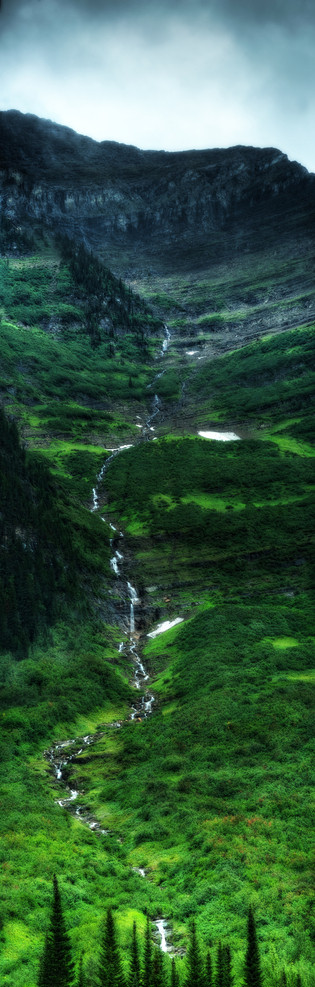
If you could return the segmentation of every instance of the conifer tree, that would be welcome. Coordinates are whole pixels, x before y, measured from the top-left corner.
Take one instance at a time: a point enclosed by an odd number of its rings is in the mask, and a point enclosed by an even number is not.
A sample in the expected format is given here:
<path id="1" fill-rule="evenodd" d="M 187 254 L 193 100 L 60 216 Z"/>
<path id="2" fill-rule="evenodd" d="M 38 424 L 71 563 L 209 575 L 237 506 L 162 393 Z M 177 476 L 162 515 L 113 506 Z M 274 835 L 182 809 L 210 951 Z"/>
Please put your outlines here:
<path id="1" fill-rule="evenodd" d="M 205 975 L 205 987 L 212 987 L 213 976 L 212 975 L 212 962 L 210 952 L 208 951 L 206 956 Z"/>
<path id="2" fill-rule="evenodd" d="M 105 920 L 101 945 L 101 950 L 99 974 L 101 987 L 123 987 L 124 983 L 121 967 L 120 956 L 117 942 L 114 922 L 111 908 L 108 908 Z"/>
<path id="3" fill-rule="evenodd" d="M 164 987 L 163 970 L 163 954 L 160 948 L 155 947 L 153 952 L 152 973 L 152 987 Z"/>
<path id="4" fill-rule="evenodd" d="M 45 939 L 45 943 L 43 953 L 40 962 L 39 973 L 37 983 L 37 987 L 45 987 L 46 983 L 46 977 L 45 973 L 49 972 L 50 954 L 50 943 L 48 933 Z"/>
<path id="5" fill-rule="evenodd" d="M 76 987 L 86 987 L 86 981 L 83 970 L 83 957 L 81 953 L 79 964 L 78 976 L 77 983 Z"/>
<path id="6" fill-rule="evenodd" d="M 139 952 L 136 927 L 136 923 L 134 920 L 132 933 L 131 952 L 130 966 L 129 979 L 129 987 L 140 987 L 140 969 Z"/>
<path id="7" fill-rule="evenodd" d="M 195 922 L 193 920 L 189 946 L 188 947 L 186 960 L 187 972 L 185 983 L 185 987 L 204 987 L 203 967 L 198 940 L 197 938 Z"/>
<path id="8" fill-rule="evenodd" d="M 144 955 L 143 968 L 142 983 L 143 987 L 152 987 L 152 953 L 151 930 L 151 926 L 150 921 L 148 916 L 147 919 L 146 928 L 145 932 Z"/>
<path id="9" fill-rule="evenodd" d="M 262 979 L 260 965 L 260 961 L 254 915 L 251 906 L 248 913 L 247 932 L 247 945 L 245 961 L 244 978 L 245 987 L 262 987 Z"/>
<path id="10" fill-rule="evenodd" d="M 231 953 L 230 946 L 228 945 L 223 948 L 223 987 L 233 987 L 233 980 L 231 968 Z"/>
<path id="11" fill-rule="evenodd" d="M 171 970 L 171 987 L 178 987 L 179 983 L 179 975 L 177 971 L 174 958 L 172 959 Z"/>
<path id="12" fill-rule="evenodd" d="M 53 898 L 52 911 L 50 925 L 46 938 L 45 945 L 39 972 L 38 987 L 72 987 L 74 979 L 74 968 L 71 956 L 71 952 L 70 941 L 66 931 L 61 905 L 61 901 L 57 878 L 54 874 L 53 883 Z"/>
<path id="13" fill-rule="evenodd" d="M 215 987 L 224 987 L 224 956 L 221 942 L 220 940 L 217 949 L 216 965 L 215 980 Z"/>

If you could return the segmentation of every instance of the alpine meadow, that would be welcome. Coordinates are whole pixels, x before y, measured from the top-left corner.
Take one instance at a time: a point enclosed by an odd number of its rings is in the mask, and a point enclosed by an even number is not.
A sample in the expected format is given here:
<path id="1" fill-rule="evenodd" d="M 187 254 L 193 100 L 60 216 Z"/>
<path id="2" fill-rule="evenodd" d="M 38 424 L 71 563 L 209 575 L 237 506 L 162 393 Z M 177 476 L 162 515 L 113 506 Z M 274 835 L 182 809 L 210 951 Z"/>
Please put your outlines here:
<path id="1" fill-rule="evenodd" d="M 313 804 L 315 641 L 312 583 L 314 535 L 314 475 L 315 177 L 276 149 L 237 146 L 226 150 L 162 152 L 91 140 L 67 128 L 17 111 L 0 112 L 0 433 L 0 531 L 1 904 L 0 985 L 12 987 L 315 987 Z"/>

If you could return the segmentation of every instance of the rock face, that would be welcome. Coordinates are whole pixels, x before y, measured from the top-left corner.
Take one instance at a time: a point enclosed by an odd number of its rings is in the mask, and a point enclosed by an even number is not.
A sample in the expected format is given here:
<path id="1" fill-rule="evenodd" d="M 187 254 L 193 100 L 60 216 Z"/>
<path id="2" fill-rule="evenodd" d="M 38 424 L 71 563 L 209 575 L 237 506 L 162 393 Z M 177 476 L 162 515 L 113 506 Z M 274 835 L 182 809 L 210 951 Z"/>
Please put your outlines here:
<path id="1" fill-rule="evenodd" d="M 102 253 L 114 249 L 117 256 L 136 247 L 150 265 L 151 260 L 166 268 L 170 263 L 183 265 L 189 252 L 189 264 L 203 256 L 212 262 L 219 258 L 226 260 L 231 253 L 260 249 L 262 243 L 271 244 L 275 234 L 290 236 L 301 231 L 312 234 L 315 206 L 315 177 L 277 150 L 236 146 L 230 149 L 179 152 L 145 151 L 111 142 L 98 143 L 69 129 L 33 116 L 10 111 L 0 113 L 0 209 L 9 220 L 27 223 L 39 220 L 63 232 L 78 235 L 88 244 Z"/>

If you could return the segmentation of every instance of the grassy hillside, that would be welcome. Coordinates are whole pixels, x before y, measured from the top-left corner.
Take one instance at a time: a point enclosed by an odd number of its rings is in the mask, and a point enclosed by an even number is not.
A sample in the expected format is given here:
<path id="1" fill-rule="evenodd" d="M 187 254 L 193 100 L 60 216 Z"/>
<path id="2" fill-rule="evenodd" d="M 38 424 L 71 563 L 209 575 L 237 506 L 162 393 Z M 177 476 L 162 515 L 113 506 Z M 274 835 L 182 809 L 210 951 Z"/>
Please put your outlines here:
<path id="1" fill-rule="evenodd" d="M 52 873 L 58 873 L 76 963 L 83 949 L 87 987 L 98 987 L 97 960 L 101 919 L 108 904 L 116 908 L 126 967 L 132 922 L 136 918 L 142 945 L 146 915 L 168 919 L 181 984 L 185 979 L 185 952 L 191 919 L 195 918 L 203 949 L 209 948 L 214 961 L 218 940 L 231 944 L 235 987 L 242 984 L 247 908 L 254 905 L 266 987 L 277 987 L 284 969 L 291 987 L 300 973 L 303 987 L 314 987 L 311 856 L 311 719 L 314 678 L 314 630 L 311 601 L 314 498 L 312 415 L 312 328 L 296 318 L 294 282 L 288 292 L 289 269 L 270 259 L 256 295 L 245 302 L 258 308 L 262 290 L 284 296 L 294 329 L 268 335 L 270 311 L 262 338 L 220 356 L 205 348 L 202 361 L 187 359 L 180 344 L 180 326 L 171 350 L 159 360 L 163 335 L 161 321 L 95 260 L 72 246 L 37 243 L 36 252 L 0 260 L 1 350 L 0 391 L 7 418 L 2 418 L 1 482 L 2 486 L 1 529 L 2 612 L 11 628 L 1 650 L 2 784 L 1 977 L 6 987 L 34 987 L 49 915 Z M 143 722 L 130 722 L 132 664 L 126 631 L 130 607 L 126 579 L 137 587 L 136 638 L 153 683 L 154 715 Z M 69 785 L 78 790 L 86 818 L 98 819 L 107 833 L 95 832 L 57 802 L 61 793 L 44 753 L 53 741 L 81 737 L 68 772 Z M 237 312 L 236 272 L 223 267 L 212 275 L 218 313 Z M 123 572 L 118 580 L 110 567 L 110 521 L 125 532 Z M 222 444 L 197 437 L 198 429 L 232 425 L 243 439 Z M 113 447 L 134 444 L 111 460 L 99 490 L 101 509 L 91 512 L 93 486 Z M 159 620 L 179 618 L 184 622 L 153 639 L 146 637 Z M 145 442 L 155 392 L 163 403 L 154 420 L 156 441 Z M 207 288 L 195 275 L 195 291 L 202 319 Z M 15 608 L 7 610 L 9 575 L 15 591 Z M 159 315 L 168 311 L 165 298 L 151 298 Z M 87 733 L 96 733 L 96 743 L 79 753 Z M 13 418 L 23 439 L 19 445 Z"/>

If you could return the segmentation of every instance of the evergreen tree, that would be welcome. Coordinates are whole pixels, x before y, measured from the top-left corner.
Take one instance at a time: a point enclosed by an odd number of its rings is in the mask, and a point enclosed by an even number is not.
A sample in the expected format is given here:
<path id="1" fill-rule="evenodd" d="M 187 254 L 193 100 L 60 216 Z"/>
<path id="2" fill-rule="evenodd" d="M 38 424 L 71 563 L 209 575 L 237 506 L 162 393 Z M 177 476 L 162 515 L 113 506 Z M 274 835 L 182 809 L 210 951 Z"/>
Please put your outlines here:
<path id="1" fill-rule="evenodd" d="M 233 980 L 231 966 L 231 953 L 230 946 L 228 945 L 223 948 L 223 983 L 224 987 L 233 987 Z"/>
<path id="2" fill-rule="evenodd" d="M 252 908 L 250 907 L 248 912 L 247 933 L 247 947 L 245 960 L 244 979 L 245 987 L 262 987 L 262 978 L 261 974 L 259 953 L 256 932 L 255 921 Z"/>
<path id="3" fill-rule="evenodd" d="M 220 940 L 217 949 L 216 965 L 215 982 L 215 987 L 224 987 L 224 955 L 222 945 Z"/>
<path id="4" fill-rule="evenodd" d="M 121 967 L 120 956 L 117 942 L 114 922 L 111 909 L 109 908 L 106 915 L 101 946 L 100 966 L 99 973 L 101 987 L 123 987 L 124 983 Z"/>
<path id="5" fill-rule="evenodd" d="M 152 987 L 164 987 L 163 970 L 163 954 L 160 948 L 155 947 L 153 955 L 152 972 Z"/>
<path id="6" fill-rule="evenodd" d="M 46 987 L 46 972 L 49 972 L 50 954 L 50 945 L 49 936 L 47 933 L 45 940 L 45 944 L 42 956 L 40 962 L 39 973 L 37 983 L 37 987 Z"/>
<path id="7" fill-rule="evenodd" d="M 79 964 L 78 976 L 77 983 L 76 987 L 86 987 L 86 981 L 83 970 L 83 957 L 81 953 Z"/>
<path id="8" fill-rule="evenodd" d="M 129 987 L 140 987 L 140 969 L 139 952 L 136 927 L 136 923 L 134 920 L 132 933 L 131 954 L 130 964 L 129 981 Z"/>
<path id="9" fill-rule="evenodd" d="M 195 923 L 193 920 L 189 946 L 188 947 L 186 960 L 187 974 L 185 982 L 185 987 L 204 987 L 204 982 L 203 967 L 198 940 L 197 937 Z"/>
<path id="10" fill-rule="evenodd" d="M 143 969 L 142 982 L 143 987 L 152 987 L 152 953 L 151 930 L 151 924 L 148 916 L 147 918 L 146 928 L 145 932 L 144 955 Z"/>
<path id="11" fill-rule="evenodd" d="M 179 983 L 179 975 L 177 971 L 174 958 L 172 959 L 171 970 L 171 987 L 178 987 Z"/>
<path id="12" fill-rule="evenodd" d="M 54 874 L 53 883 L 53 898 L 52 911 L 50 925 L 46 938 L 44 950 L 40 966 L 38 983 L 38 987 L 72 987 L 74 978 L 74 968 L 71 956 L 70 940 L 67 934 L 62 911 L 60 894 L 56 876 Z"/>
<path id="13" fill-rule="evenodd" d="M 205 979 L 205 983 L 206 987 L 212 987 L 212 979 L 213 981 L 212 972 L 212 962 L 210 953 L 208 950 L 206 957 Z"/>

